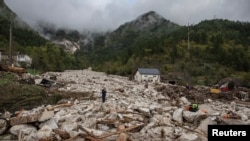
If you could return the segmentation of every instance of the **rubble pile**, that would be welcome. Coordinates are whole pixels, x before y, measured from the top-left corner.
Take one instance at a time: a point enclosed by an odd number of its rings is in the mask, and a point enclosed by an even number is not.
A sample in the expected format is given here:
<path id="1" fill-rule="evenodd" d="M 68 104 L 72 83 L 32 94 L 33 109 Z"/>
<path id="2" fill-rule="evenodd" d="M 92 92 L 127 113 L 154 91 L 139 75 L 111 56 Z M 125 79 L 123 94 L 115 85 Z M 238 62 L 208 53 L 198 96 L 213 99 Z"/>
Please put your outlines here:
<path id="1" fill-rule="evenodd" d="M 18 111 L 12 116 L 4 112 L 0 121 L 0 134 L 11 133 L 3 137 L 5 139 L 15 139 L 24 141 L 28 140 L 47 141 L 55 140 L 58 141 L 80 141 L 84 140 L 103 141 L 141 141 L 149 140 L 160 141 L 165 140 L 190 141 L 207 140 L 207 125 L 216 124 L 250 124 L 250 110 L 248 106 L 249 102 L 239 103 L 232 101 L 222 102 L 209 98 L 209 88 L 202 86 L 198 86 L 191 90 L 187 90 L 185 87 L 181 86 L 162 83 L 148 83 L 147 87 L 142 83 L 131 81 L 124 77 L 113 75 L 107 75 L 101 72 L 96 72 L 89 70 L 70 70 L 63 72 L 49 72 L 43 75 L 51 75 L 56 76 L 55 82 L 66 84 L 59 87 L 57 91 L 82 93 L 82 97 L 64 100 L 55 105 L 43 105 L 32 110 L 24 110 Z M 184 107 L 192 103 L 199 103 L 199 110 L 196 112 L 191 112 Z M 102 103 L 101 96 L 101 90 L 104 86 L 107 91 L 107 99 L 105 103 Z M 90 97 L 95 98 L 86 98 L 86 94 Z"/>

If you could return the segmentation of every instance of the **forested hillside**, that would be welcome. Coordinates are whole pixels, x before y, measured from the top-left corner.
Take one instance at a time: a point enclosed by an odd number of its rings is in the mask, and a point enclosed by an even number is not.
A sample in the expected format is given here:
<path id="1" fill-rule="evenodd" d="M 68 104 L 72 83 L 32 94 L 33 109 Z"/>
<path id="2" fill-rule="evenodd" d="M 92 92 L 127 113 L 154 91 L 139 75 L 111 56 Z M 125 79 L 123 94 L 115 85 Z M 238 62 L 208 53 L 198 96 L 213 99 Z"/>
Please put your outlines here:
<path id="1" fill-rule="evenodd" d="M 95 42 L 96 49 L 93 54 L 88 54 L 89 60 L 95 69 L 117 74 L 126 75 L 132 74 L 133 71 L 138 67 L 155 67 L 160 69 L 163 74 L 166 74 L 170 72 L 179 72 L 186 73 L 189 77 L 184 79 L 188 79 L 194 83 L 198 83 L 210 85 L 225 77 L 239 77 L 243 78 L 247 81 L 249 80 L 250 60 L 250 29 L 250 23 L 220 19 L 216 19 L 212 20 L 205 20 L 196 25 L 184 26 L 179 26 L 168 21 L 165 24 L 154 26 L 154 24 L 145 28 L 145 30 L 136 30 L 139 28 L 133 28 L 134 21 L 121 26 L 117 30 Z M 189 46 L 188 43 L 188 32 L 189 34 Z"/>
<path id="2" fill-rule="evenodd" d="M 24 22 L 14 13 L 6 6 L 3 0 L 0 0 L 0 49 L 3 50 L 1 54 L 8 54 L 9 48 L 10 28 L 12 32 L 12 44 L 13 54 L 22 53 L 29 55 L 32 59 L 32 65 L 26 69 L 31 69 L 39 72 L 52 71 L 62 71 L 66 69 L 78 69 L 83 67 L 72 54 L 68 54 L 63 48 L 57 45 L 46 39 L 39 33 Z M 1 63 L 6 63 L 2 61 Z"/>

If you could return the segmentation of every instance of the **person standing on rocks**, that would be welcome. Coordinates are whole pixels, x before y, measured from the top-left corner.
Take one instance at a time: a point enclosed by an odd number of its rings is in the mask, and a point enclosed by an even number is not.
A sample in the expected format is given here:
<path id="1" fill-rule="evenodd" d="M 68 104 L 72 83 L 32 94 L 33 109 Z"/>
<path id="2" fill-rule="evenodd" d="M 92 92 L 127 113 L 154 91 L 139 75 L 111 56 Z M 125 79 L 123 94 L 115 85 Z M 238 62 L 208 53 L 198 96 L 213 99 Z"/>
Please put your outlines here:
<path id="1" fill-rule="evenodd" d="M 104 103 L 106 99 L 106 94 L 107 92 L 105 86 L 102 90 L 102 102 Z"/>

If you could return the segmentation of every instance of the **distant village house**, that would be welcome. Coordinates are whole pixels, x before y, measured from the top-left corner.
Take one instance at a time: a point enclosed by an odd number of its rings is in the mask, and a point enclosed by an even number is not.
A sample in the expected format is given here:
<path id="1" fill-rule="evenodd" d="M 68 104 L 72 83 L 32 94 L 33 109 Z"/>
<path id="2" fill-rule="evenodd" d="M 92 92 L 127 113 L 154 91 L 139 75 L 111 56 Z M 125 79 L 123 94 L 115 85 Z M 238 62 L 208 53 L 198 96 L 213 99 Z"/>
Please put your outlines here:
<path id="1" fill-rule="evenodd" d="M 21 63 L 25 63 L 26 67 L 30 66 L 32 63 L 32 58 L 25 54 L 19 53 L 18 54 L 12 55 L 13 64 L 15 64 L 19 66 L 20 66 Z M 4 64 L 5 63 L 9 61 L 9 54 L 7 54 L 4 50 L 0 50 L 0 62 Z"/>
<path id="2" fill-rule="evenodd" d="M 160 71 L 158 69 L 154 68 L 138 68 L 134 74 L 134 80 L 138 81 L 139 82 L 160 82 Z"/>
<path id="3" fill-rule="evenodd" d="M 27 56 L 29 55 L 23 54 L 18 54 L 16 57 L 17 62 L 23 62 L 29 64 L 27 65 L 31 65 L 32 64 L 32 60 L 31 57 Z"/>

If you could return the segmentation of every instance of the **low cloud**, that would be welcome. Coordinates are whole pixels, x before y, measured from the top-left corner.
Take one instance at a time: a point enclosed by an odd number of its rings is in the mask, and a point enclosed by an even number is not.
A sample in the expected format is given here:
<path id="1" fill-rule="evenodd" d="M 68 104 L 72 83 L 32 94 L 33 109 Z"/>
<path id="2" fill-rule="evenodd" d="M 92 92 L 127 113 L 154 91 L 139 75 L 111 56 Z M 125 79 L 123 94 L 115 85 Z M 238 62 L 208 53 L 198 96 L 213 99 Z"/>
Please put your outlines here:
<path id="1" fill-rule="evenodd" d="M 139 16 L 149 11 L 154 11 L 171 21 L 180 25 L 196 24 L 203 20 L 217 18 L 227 19 L 236 21 L 250 21 L 250 0 L 185 0 L 136 0 L 5 0 L 5 3 L 22 19 L 32 26 L 36 25 L 38 21 L 45 21 L 54 24 L 59 27 L 65 27 L 81 31 L 84 30 L 95 30 L 102 31 L 113 30 L 119 27 L 120 25 L 135 19 Z"/>

